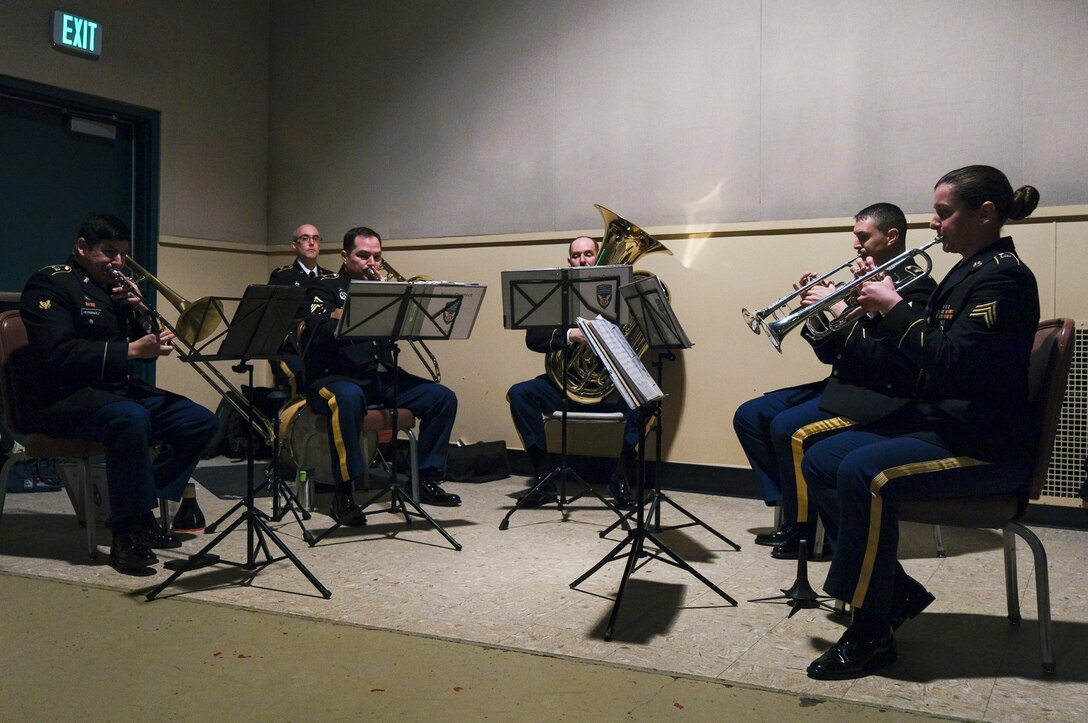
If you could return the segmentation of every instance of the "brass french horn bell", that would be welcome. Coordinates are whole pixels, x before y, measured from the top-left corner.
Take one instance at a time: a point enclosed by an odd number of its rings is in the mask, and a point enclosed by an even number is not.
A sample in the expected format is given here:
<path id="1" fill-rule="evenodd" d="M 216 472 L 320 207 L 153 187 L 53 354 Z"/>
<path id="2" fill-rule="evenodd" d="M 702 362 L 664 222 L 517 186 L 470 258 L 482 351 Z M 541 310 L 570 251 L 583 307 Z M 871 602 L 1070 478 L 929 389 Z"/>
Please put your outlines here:
<path id="1" fill-rule="evenodd" d="M 604 366 L 588 346 L 580 344 L 576 352 L 570 354 L 569 365 L 565 364 L 563 350 L 549 352 L 546 361 L 546 371 L 553 384 L 573 401 L 582 404 L 594 404 L 602 401 L 614 390 L 614 383 Z M 605 223 L 605 229 L 599 253 L 595 265 L 631 264 L 644 255 L 661 251 L 672 255 L 671 251 L 640 228 L 605 207 L 595 204 Z M 622 325 L 621 330 L 635 352 L 641 357 L 649 347 L 642 332 L 634 322 Z M 634 270 L 635 279 L 653 276 L 648 271 Z"/>
<path id="2" fill-rule="evenodd" d="M 206 338 L 215 332 L 224 316 L 223 304 L 217 299 L 210 297 L 203 297 L 194 302 L 186 300 L 127 255 L 123 256 L 125 264 L 146 280 L 179 312 L 179 316 L 172 329 L 178 338 L 188 346 L 192 346 Z"/>

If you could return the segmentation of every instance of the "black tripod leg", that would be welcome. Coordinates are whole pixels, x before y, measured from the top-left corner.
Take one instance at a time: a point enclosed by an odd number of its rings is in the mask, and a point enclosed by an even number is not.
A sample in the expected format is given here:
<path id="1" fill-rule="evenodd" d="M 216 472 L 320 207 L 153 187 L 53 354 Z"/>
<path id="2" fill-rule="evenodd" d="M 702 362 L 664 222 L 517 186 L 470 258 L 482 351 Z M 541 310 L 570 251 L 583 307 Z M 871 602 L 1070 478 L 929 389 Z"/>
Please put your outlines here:
<path id="1" fill-rule="evenodd" d="M 146 594 L 146 599 L 150 601 L 154 599 L 167 587 L 185 572 L 203 567 L 207 564 L 200 559 L 205 558 L 208 552 L 233 531 L 247 518 L 247 514 L 243 513 L 224 530 L 220 533 L 209 543 L 197 553 L 189 557 L 188 564 L 182 564 L 165 580 Z"/>
<path id="2" fill-rule="evenodd" d="M 391 489 L 395 502 L 399 501 L 400 509 L 404 511 L 406 519 L 410 520 L 406 509 L 406 505 L 411 507 L 414 511 L 414 514 L 424 519 L 434 527 L 453 547 L 457 551 L 462 550 L 462 545 L 458 542 L 408 495 L 403 492 L 399 487 Z"/>
<path id="3" fill-rule="evenodd" d="M 694 515 L 663 493 L 658 496 L 674 508 L 686 516 L 694 523 L 700 526 L 727 544 L 731 546 L 734 550 L 738 551 L 742 548 L 737 544 L 710 526 Z"/>
<path id="4" fill-rule="evenodd" d="M 268 553 L 267 546 L 265 542 L 265 537 L 270 538 L 278 548 L 312 584 L 325 599 L 330 599 L 332 594 L 279 538 L 262 518 L 254 518 L 255 525 L 267 555 Z"/>
<path id="5" fill-rule="evenodd" d="M 510 517 L 518 510 L 523 508 L 523 501 L 530 498 L 541 490 L 556 474 L 560 472 L 560 468 L 556 468 L 546 476 L 537 480 L 537 481 L 524 496 L 517 499 L 514 505 L 506 514 L 499 525 L 499 531 L 508 530 Z"/>
<path id="6" fill-rule="evenodd" d="M 688 572 L 713 591 L 729 602 L 734 606 L 738 605 L 737 601 L 728 595 L 676 554 L 666 545 L 650 533 L 645 533 L 646 537 L 652 541 L 659 551 L 663 552 L 670 557 L 675 565 Z"/>
<path id="7" fill-rule="evenodd" d="M 240 509 L 246 505 L 246 499 L 244 498 L 239 500 L 226 512 L 213 522 L 205 527 L 204 534 L 214 534 L 218 526 Z M 267 479 L 254 489 L 255 494 L 269 486 Z"/>
<path id="8" fill-rule="evenodd" d="M 632 530 L 616 547 L 615 547 L 591 568 L 568 585 L 571 589 L 575 588 L 584 581 L 594 574 L 605 565 L 619 558 L 621 555 L 620 551 L 628 545 L 633 543 L 635 534 Z"/>
<path id="9" fill-rule="evenodd" d="M 246 500 L 240 500 L 219 518 L 206 526 L 204 530 L 205 534 L 214 534 L 218 526 L 227 519 L 234 515 L 238 510 L 244 506 Z"/>
<path id="10" fill-rule="evenodd" d="M 643 553 L 643 535 L 636 534 L 631 536 L 632 544 L 619 585 L 604 635 L 605 641 L 611 641 L 615 625 L 626 586 L 637 565 L 637 562 Z"/>

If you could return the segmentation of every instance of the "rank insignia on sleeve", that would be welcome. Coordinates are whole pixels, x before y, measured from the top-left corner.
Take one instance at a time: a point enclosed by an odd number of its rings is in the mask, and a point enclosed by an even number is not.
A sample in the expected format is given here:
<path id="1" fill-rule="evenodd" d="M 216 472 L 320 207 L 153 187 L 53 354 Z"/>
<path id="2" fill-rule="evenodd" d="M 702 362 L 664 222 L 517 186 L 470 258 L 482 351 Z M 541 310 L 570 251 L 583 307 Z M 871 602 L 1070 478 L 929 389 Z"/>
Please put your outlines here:
<path id="1" fill-rule="evenodd" d="M 972 318 L 980 318 L 985 323 L 987 328 L 992 328 L 996 322 L 997 312 L 997 300 L 977 305 L 968 315 Z"/>
<path id="2" fill-rule="evenodd" d="M 950 320 L 954 318 L 954 311 L 950 305 L 946 305 L 937 311 L 936 318 L 938 320 Z"/>
<path id="3" fill-rule="evenodd" d="M 39 309 L 43 310 L 47 310 L 51 309 L 52 305 L 52 301 L 49 299 L 43 299 L 38 302 Z"/>

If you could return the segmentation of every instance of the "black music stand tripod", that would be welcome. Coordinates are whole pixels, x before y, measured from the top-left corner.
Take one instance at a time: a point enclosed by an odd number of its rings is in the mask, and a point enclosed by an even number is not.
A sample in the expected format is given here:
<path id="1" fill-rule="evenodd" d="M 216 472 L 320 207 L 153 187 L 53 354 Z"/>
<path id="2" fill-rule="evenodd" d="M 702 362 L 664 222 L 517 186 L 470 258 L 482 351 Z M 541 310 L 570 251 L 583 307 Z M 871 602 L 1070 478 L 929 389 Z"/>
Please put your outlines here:
<path id="1" fill-rule="evenodd" d="M 398 340 L 461 339 L 467 338 L 475 321 L 486 287 L 478 285 L 445 283 L 439 285 L 368 281 L 352 283 L 337 332 L 340 337 L 374 341 L 378 344 L 388 343 L 391 354 L 392 399 L 390 412 L 394 449 L 390 463 L 390 482 L 386 488 L 378 490 L 357 506 L 364 511 L 387 494 L 390 498 L 388 507 L 372 511 L 403 515 L 406 524 L 411 524 L 412 517 L 423 519 L 441 534 L 457 552 L 463 547 L 403 489 L 398 472 L 398 456 L 395 449 L 398 429 L 399 365 L 399 351 Z M 333 525 L 318 535 L 307 538 L 311 548 L 343 524 L 337 520 Z"/>
<path id="2" fill-rule="evenodd" d="M 606 642 L 611 640 L 625 590 L 630 577 L 640 566 L 639 561 L 645 559 L 654 559 L 686 571 L 733 606 L 738 602 L 696 570 L 669 547 L 648 528 L 645 510 L 645 443 L 646 433 L 644 429 L 640 433 L 636 489 L 635 526 L 627 531 L 627 536 L 596 564 L 568 585 L 574 589 L 608 563 L 625 557 L 625 565 L 604 635 Z M 658 420 L 660 415 L 660 397 L 641 403 L 637 400 L 626 400 L 632 409 L 650 407 L 648 414 Z M 618 385 L 624 384 L 619 377 L 623 374 L 607 355 L 601 358 Z M 620 335 L 619 340 L 626 348 L 633 363 L 642 365 L 628 343 Z M 652 543 L 653 547 L 647 548 L 646 541 Z"/>
<path id="3" fill-rule="evenodd" d="M 577 267 L 503 273 L 503 288 L 505 304 L 505 326 L 510 329 L 555 328 L 565 331 L 573 327 L 579 309 L 590 315 L 599 314 L 618 322 L 621 307 L 618 293 L 620 286 L 630 280 L 632 272 L 629 265 L 597 267 Z M 606 507 L 614 512 L 625 529 L 629 526 L 622 512 L 599 493 L 568 464 L 568 425 L 569 397 L 564 389 L 561 400 L 561 445 L 559 465 L 540 479 L 517 501 L 500 522 L 499 530 L 508 530 L 510 517 L 524 506 L 524 501 L 539 495 L 557 481 L 556 506 L 566 516 L 565 508 L 587 495 L 593 495 Z M 571 344 L 565 344 L 562 350 L 564 371 L 571 365 Z M 567 482 L 576 482 L 582 487 L 580 493 L 567 497 Z"/>
<path id="4" fill-rule="evenodd" d="M 278 464 L 282 450 L 280 434 L 280 419 L 278 413 L 272 421 L 272 450 L 270 463 L 266 469 L 264 481 L 255 487 L 254 495 L 269 488 L 273 499 L 271 515 L 259 510 L 255 511 L 269 521 L 280 522 L 286 517 L 288 513 L 292 514 L 303 533 L 304 540 L 310 535 L 303 521 L 311 519 L 311 514 L 300 501 L 297 494 L 283 478 L 278 468 Z M 219 525 L 228 519 L 244 505 L 244 497 L 212 523 L 206 526 L 205 534 L 214 534 Z M 250 401 L 243 405 L 249 407 Z M 282 495 L 283 500 L 282 505 L 280 499 Z"/>
<path id="5" fill-rule="evenodd" d="M 199 552 L 186 559 L 169 561 L 164 566 L 174 571 L 172 575 L 145 595 L 147 600 L 152 600 L 184 573 L 216 564 L 228 564 L 250 571 L 256 571 L 274 562 L 288 558 L 326 600 L 332 594 L 291 551 L 268 524 L 265 515 L 254 506 L 254 429 L 255 411 L 251 397 L 247 402 L 248 423 L 247 446 L 247 488 L 240 515 Z M 237 360 L 234 371 L 248 373 L 249 386 L 253 388 L 253 366 L 250 362 L 255 359 L 267 359 L 276 355 L 279 344 L 287 330 L 287 325 L 299 303 L 299 290 L 295 287 L 263 286 L 254 285 L 247 288 L 223 340 L 218 353 L 207 355 L 196 352 L 189 354 L 187 360 L 202 362 Z M 247 531 L 246 560 L 241 562 L 223 560 L 210 552 L 244 522 Z M 268 544 L 269 539 L 283 555 L 275 558 Z M 258 560 L 258 549 L 264 556 Z"/>
<path id="6" fill-rule="evenodd" d="M 658 385 L 662 385 L 664 362 L 676 360 L 675 350 L 690 349 L 694 344 L 687 335 L 673 309 L 663 286 L 656 276 L 642 278 L 621 288 L 621 293 L 636 323 L 642 331 L 650 349 L 657 352 L 657 359 L 651 363 L 654 368 Z M 678 503 L 662 491 L 658 472 L 662 457 L 662 439 L 663 433 L 660 403 L 654 413 L 652 429 L 655 437 L 655 450 L 653 482 L 649 492 L 649 509 L 646 516 L 647 520 L 653 520 L 652 529 L 656 532 L 700 526 L 736 551 L 741 550 L 740 546 Z M 684 515 L 689 521 L 666 527 L 661 526 L 661 507 L 663 503 Z M 618 521 L 601 532 L 600 537 L 605 537 L 619 525 Z M 635 510 L 626 512 L 625 517 L 629 519 L 635 514 Z"/>

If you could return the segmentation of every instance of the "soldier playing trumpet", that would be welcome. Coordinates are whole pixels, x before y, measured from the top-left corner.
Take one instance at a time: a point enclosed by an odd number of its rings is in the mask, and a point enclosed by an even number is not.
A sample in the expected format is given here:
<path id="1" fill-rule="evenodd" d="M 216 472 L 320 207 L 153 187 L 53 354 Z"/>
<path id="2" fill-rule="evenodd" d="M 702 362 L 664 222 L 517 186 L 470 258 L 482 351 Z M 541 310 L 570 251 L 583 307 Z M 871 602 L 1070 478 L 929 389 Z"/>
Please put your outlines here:
<path id="1" fill-rule="evenodd" d="M 822 381 L 776 390 L 742 404 L 735 413 L 732 426 L 761 484 L 767 505 L 782 504 L 782 525 L 775 532 L 758 535 L 755 543 L 773 546 L 772 556 L 779 559 L 797 559 L 801 540 L 806 540 L 811 554 L 814 540 L 816 519 L 805 479 L 798 472 L 804 450 L 818 439 L 886 414 L 907 402 L 918 376 L 918 366 L 896 350 L 894 340 L 874 326 L 876 321 L 865 317 L 817 340 L 810 325 L 821 323 L 814 317 L 801 330 L 820 360 L 832 365 L 830 376 Z M 903 212 L 891 203 L 877 203 L 862 210 L 854 217 L 854 249 L 858 255 L 850 270 L 857 275 L 898 256 L 904 249 L 907 225 Z M 905 295 L 908 304 L 922 309 L 935 284 L 929 277 L 914 281 Z M 801 305 L 809 305 L 828 295 L 835 288 L 827 282 L 810 286 L 801 297 Z M 899 277 L 919 273 L 907 264 L 890 272 Z M 814 278 L 806 273 L 794 287 L 801 289 Z M 845 302 L 830 307 L 832 314 L 845 313 Z"/>

